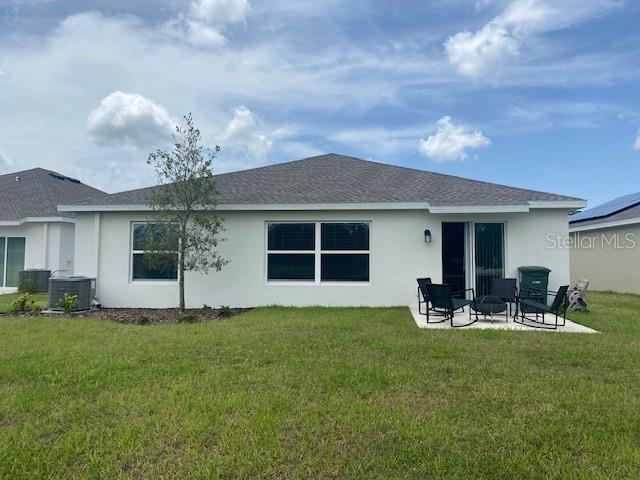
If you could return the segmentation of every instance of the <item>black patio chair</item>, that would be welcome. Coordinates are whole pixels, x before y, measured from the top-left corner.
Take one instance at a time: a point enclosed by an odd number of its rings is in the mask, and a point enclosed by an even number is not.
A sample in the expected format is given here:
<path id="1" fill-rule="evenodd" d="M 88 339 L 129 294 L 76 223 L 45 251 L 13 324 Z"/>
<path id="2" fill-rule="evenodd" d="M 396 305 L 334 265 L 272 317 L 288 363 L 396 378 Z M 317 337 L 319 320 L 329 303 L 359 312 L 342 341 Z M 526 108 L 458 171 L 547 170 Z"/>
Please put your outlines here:
<path id="1" fill-rule="evenodd" d="M 565 326 L 566 322 L 566 313 L 569 305 L 567 293 L 570 286 L 566 285 L 559 287 L 557 292 L 550 291 L 544 292 L 537 290 L 523 290 L 520 292 L 519 305 L 520 319 L 514 318 L 514 322 L 535 328 L 550 329 L 556 329 L 560 326 Z M 554 316 L 555 321 L 552 323 L 546 323 L 545 318 L 545 314 L 550 314 Z M 547 306 L 547 298 L 554 296 L 553 302 Z M 535 314 L 535 317 L 531 318 L 530 314 Z M 558 323 L 560 318 L 563 323 Z"/>
<path id="2" fill-rule="evenodd" d="M 517 309 L 518 298 L 517 285 L 517 280 L 513 278 L 493 278 L 491 288 L 490 295 L 498 298 L 508 304 L 509 312 L 510 317 L 512 313 L 512 304 L 516 304 L 516 316 L 518 312 Z"/>
<path id="3" fill-rule="evenodd" d="M 475 305 L 475 293 L 473 289 L 467 289 L 455 292 L 451 292 L 449 285 L 431 283 L 426 285 L 430 307 L 426 310 L 427 323 L 440 323 L 450 319 L 451 327 L 462 327 L 470 325 L 478 321 L 478 314 L 474 310 L 475 319 L 471 320 L 472 309 L 469 308 L 469 323 L 454 325 L 454 315 L 456 311 L 460 310 L 464 311 L 465 307 L 469 307 Z M 454 298 L 454 295 L 461 294 L 465 297 L 467 292 L 471 292 L 472 299 L 462 298 Z M 430 322 L 430 316 L 435 316 L 442 319 L 435 322 Z"/>
<path id="4" fill-rule="evenodd" d="M 429 305 L 428 294 L 426 287 L 427 284 L 431 284 L 432 282 L 430 277 L 423 278 L 417 278 L 418 290 L 418 310 L 420 314 L 425 315 L 427 311 L 422 311 L 421 306 L 425 305 L 427 309 Z"/>

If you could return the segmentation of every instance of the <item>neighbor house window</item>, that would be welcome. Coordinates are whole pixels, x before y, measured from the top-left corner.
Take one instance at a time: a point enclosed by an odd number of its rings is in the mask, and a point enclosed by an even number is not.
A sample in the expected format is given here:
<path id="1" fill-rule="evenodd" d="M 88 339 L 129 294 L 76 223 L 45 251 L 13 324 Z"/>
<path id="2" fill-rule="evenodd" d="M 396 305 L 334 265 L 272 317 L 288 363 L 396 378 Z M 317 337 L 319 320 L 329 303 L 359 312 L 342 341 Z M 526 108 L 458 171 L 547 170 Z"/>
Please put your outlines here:
<path id="1" fill-rule="evenodd" d="M 309 222 L 305 223 L 267 223 L 267 281 L 342 282 L 368 282 L 370 278 L 370 224 L 366 222 Z"/>
<path id="2" fill-rule="evenodd" d="M 158 251 L 156 260 L 152 265 L 148 265 L 144 258 L 145 248 L 150 231 L 149 223 L 132 223 L 132 261 L 131 259 L 132 280 L 177 280 L 178 276 L 178 261 L 177 244 L 171 246 L 169 250 Z M 164 228 L 155 228 L 152 230 L 155 235 L 162 235 Z M 170 228 L 167 224 L 166 228 Z"/>
<path id="3" fill-rule="evenodd" d="M 24 237 L 0 237 L 0 287 L 18 287 L 19 279 L 19 271 L 24 270 L 25 254 L 25 248 L 26 242 Z"/>

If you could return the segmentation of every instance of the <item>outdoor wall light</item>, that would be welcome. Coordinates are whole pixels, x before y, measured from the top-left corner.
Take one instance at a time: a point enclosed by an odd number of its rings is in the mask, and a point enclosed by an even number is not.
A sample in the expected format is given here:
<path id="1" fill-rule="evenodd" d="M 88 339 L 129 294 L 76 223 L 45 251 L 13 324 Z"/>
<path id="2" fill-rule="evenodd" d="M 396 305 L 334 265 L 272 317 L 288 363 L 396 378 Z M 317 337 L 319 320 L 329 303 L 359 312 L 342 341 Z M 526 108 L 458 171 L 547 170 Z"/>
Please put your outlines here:
<path id="1" fill-rule="evenodd" d="M 431 233 L 429 229 L 425 229 L 427 230 L 424 230 L 424 239 L 425 243 L 431 243 L 432 239 L 432 237 Z"/>

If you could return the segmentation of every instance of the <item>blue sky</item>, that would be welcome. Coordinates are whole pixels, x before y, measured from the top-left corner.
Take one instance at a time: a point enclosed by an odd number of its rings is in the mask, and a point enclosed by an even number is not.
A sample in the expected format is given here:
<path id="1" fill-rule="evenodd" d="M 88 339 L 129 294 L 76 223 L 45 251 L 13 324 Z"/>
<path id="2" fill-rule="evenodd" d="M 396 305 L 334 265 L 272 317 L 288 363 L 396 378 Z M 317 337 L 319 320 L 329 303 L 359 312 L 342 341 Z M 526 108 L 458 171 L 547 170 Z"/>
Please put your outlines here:
<path id="1" fill-rule="evenodd" d="M 113 192 L 154 183 L 154 176 L 145 163 L 148 152 L 167 144 L 171 130 L 183 114 L 191 111 L 208 144 L 223 146 L 216 167 L 219 172 L 254 167 L 332 151 L 384 162 L 582 197 L 593 205 L 640 188 L 640 2 L 628 0 L 468 0 L 401 1 L 273 0 L 69 0 L 1 0 L 0 5 L 0 173 L 43 165 Z"/>

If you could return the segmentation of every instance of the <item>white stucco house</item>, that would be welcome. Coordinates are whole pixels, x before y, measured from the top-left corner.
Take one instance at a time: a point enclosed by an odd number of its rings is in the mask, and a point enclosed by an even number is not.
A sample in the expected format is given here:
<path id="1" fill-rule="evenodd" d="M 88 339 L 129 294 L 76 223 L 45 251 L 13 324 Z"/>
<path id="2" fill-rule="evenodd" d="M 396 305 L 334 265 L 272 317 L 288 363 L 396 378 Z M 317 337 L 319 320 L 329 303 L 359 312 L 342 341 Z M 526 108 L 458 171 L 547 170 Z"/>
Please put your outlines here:
<path id="1" fill-rule="evenodd" d="M 66 275 L 73 274 L 74 266 L 75 222 L 74 215 L 69 212 L 58 212 L 57 205 L 105 194 L 77 180 L 43 168 L 34 169 L 0 175 L 0 293 L 16 291 L 18 284 L 18 273 L 24 269 L 46 269 Z"/>
<path id="2" fill-rule="evenodd" d="M 582 199 L 488 183 L 330 154 L 296 161 L 214 176 L 218 190 L 218 213 L 225 217 L 226 239 L 219 250 L 230 263 L 219 272 L 185 274 L 187 307 L 220 306 L 248 307 L 275 304 L 286 305 L 371 306 L 412 305 L 416 300 L 416 278 L 425 276 L 454 285 L 485 290 L 492 276 L 516 277 L 519 265 L 542 265 L 551 269 L 550 288 L 569 283 L 569 250 L 551 247 L 548 234 L 568 236 L 567 212 L 586 206 Z M 105 307 L 176 307 L 178 300 L 176 265 L 157 272 L 145 268 L 137 234 L 144 231 L 145 222 L 152 221 L 146 202 L 157 186 L 108 195 L 60 206 L 60 213 L 76 215 L 75 273 L 97 278 L 97 298 Z"/>

